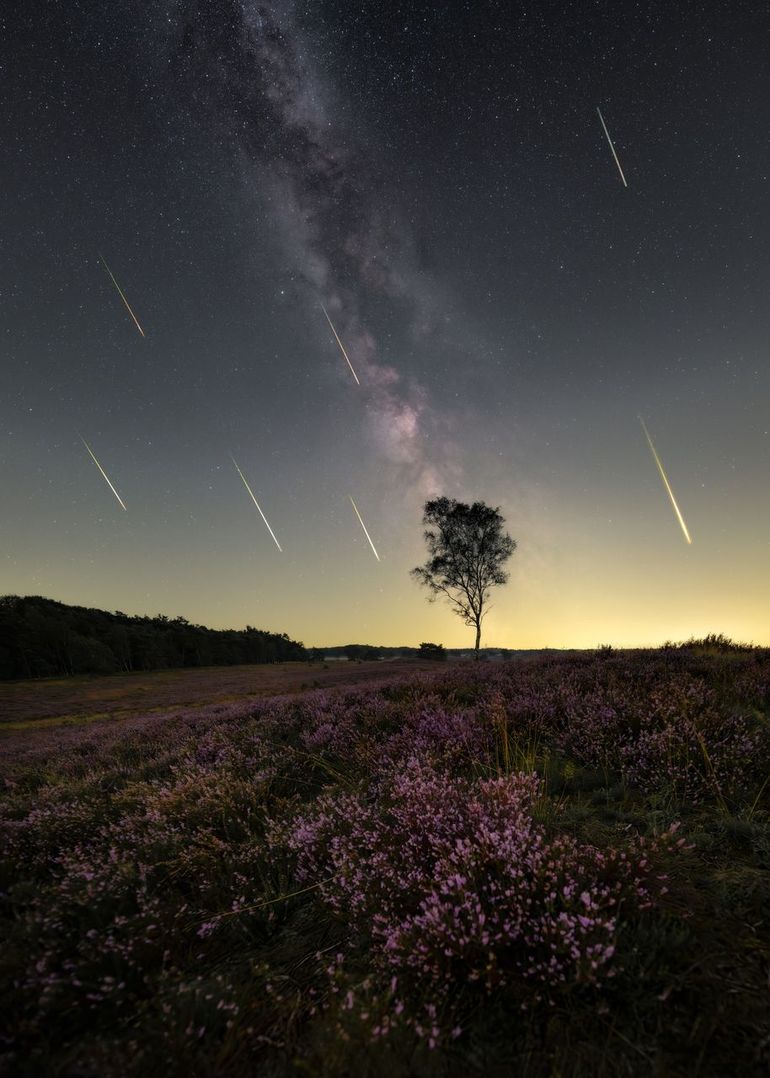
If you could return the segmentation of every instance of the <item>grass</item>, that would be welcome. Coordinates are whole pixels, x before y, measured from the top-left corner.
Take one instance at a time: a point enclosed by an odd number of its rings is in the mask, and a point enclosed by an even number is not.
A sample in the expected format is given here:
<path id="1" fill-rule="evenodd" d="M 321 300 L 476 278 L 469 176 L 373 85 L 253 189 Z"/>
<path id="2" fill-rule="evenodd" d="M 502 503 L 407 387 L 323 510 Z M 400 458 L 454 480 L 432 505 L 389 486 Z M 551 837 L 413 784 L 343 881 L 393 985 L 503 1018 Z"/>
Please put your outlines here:
<path id="1" fill-rule="evenodd" d="M 121 695 L 116 686 L 82 682 L 91 697 L 75 707 L 79 686 L 41 685 L 33 729 L 6 729 L 2 770 L 0 887 L 2 1067 L 13 1075 L 207 1075 L 522 1076 L 760 1075 L 770 1063 L 770 753 L 766 718 L 770 697 L 770 655 L 714 649 L 710 654 L 650 653 L 568 657 L 507 666 L 484 664 L 382 672 L 382 665 L 334 670 L 335 684 L 302 692 L 307 667 L 254 680 L 227 670 L 198 675 L 203 698 L 185 708 L 191 684 L 176 676 L 144 679 Z M 488 987 L 474 974 L 479 953 L 475 936 L 440 935 L 454 957 L 426 954 L 434 974 L 411 966 L 411 952 L 383 949 L 377 917 L 392 915 L 408 934 L 419 921 L 422 894 L 499 911 L 494 895 L 512 866 L 498 853 L 496 799 L 533 772 L 539 776 L 535 799 L 509 811 L 523 813 L 522 858 L 531 833 L 544 843 L 571 843 L 565 866 L 596 899 L 596 931 L 611 933 L 613 957 L 588 977 L 579 958 L 561 955 L 565 978 L 528 979 L 521 934 L 489 945 L 497 978 Z M 430 859 L 464 814 L 473 822 L 463 885 L 441 884 L 441 863 Z M 532 908 L 521 905 L 525 935 L 550 900 L 545 891 Z M 152 684 L 171 686 L 176 704 L 160 691 L 147 712 L 137 704 Z M 622 895 L 618 908 L 601 907 L 603 880 Z M 116 704 L 106 721 L 91 709 L 98 694 Z M 232 677 L 244 684 L 263 691 L 238 700 Z M 636 867 L 623 884 L 619 851 Z M 573 908 L 557 896 L 554 916 Z"/>
<path id="2" fill-rule="evenodd" d="M 391 662 L 321 663 L 293 663 L 179 669 L 109 675 L 80 675 L 70 678 L 40 679 L 0 682 L 0 730 L 34 728 L 38 725 L 90 721 L 111 718 L 124 718 L 150 710 L 160 712 L 182 707 L 201 707 L 253 697 L 257 698 L 304 691 L 309 688 L 326 688 L 396 678 L 416 669 L 433 669 L 433 664 L 411 660 L 396 660 Z"/>

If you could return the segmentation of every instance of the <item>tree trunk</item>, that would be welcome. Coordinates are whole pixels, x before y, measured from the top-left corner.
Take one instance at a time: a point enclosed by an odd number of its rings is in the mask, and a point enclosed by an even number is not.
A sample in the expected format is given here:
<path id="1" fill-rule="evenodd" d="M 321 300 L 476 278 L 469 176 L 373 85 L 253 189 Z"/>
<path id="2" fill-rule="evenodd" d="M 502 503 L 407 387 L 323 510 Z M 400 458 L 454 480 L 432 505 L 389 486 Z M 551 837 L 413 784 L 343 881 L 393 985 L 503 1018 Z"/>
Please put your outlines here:
<path id="1" fill-rule="evenodd" d="M 479 619 L 476 624 L 475 656 L 474 656 L 477 660 L 479 656 L 479 652 L 481 633 L 481 623 Z"/>

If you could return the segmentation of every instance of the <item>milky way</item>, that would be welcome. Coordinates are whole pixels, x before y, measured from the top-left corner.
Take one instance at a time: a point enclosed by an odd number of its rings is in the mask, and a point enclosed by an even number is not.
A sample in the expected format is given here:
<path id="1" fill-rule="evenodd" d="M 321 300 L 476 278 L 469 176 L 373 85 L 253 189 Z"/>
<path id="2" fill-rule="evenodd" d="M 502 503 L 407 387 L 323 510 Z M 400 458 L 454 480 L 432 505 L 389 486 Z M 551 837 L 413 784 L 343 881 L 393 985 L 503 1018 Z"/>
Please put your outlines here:
<path id="1" fill-rule="evenodd" d="M 392 203 L 355 147 L 355 140 L 323 98 L 323 79 L 306 57 L 292 5 L 231 4 L 203 3 L 190 18 L 177 59 L 191 85 L 206 87 L 201 107 L 214 112 L 214 123 L 232 125 L 233 136 L 243 148 L 248 181 L 272 185 L 274 210 L 285 232 L 286 250 L 293 260 L 297 277 L 305 281 L 305 310 L 321 303 L 328 309 L 345 342 L 343 353 L 358 382 L 358 369 L 368 394 L 363 403 L 377 447 L 387 462 L 400 465 L 400 480 L 425 495 L 435 492 L 443 480 L 442 464 L 454 450 L 446 441 L 426 447 L 422 429 L 431 422 L 431 410 L 424 387 L 381 359 L 376 334 L 366 319 L 366 301 L 379 298 L 406 301 L 408 316 L 415 326 L 423 315 L 425 286 L 409 263 L 409 237 L 388 218 Z"/>

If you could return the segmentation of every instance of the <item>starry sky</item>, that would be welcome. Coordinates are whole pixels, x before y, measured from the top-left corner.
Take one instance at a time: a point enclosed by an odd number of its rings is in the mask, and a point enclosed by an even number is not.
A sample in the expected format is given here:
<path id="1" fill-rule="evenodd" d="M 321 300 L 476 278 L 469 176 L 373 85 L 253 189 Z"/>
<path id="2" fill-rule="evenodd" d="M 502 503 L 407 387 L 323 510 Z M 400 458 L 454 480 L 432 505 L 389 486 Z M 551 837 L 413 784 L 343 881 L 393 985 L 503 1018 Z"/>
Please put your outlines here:
<path id="1" fill-rule="evenodd" d="M 350 642 L 471 646 L 473 633 L 442 603 L 429 604 L 408 571 L 425 559 L 421 506 L 433 494 L 498 506 L 517 545 L 507 586 L 496 589 L 481 643 L 509 648 L 635 646 L 716 633 L 770 644 L 770 398 L 768 273 L 770 79 L 766 59 L 770 16 L 764 3 L 517 2 L 144 0 L 129 6 L 96 0 L 52 0 L 44 5 L 7 4 L 2 11 L 0 318 L 3 375 L 0 396 L 0 593 L 32 594 L 129 613 L 163 613 L 216 627 L 255 625 L 316 645 Z M 639 423 L 643 416 L 692 537 L 687 544 Z M 240 466 L 283 549 L 279 553 L 230 457 Z M 128 509 L 124 512 L 80 440 L 87 441 Z M 349 502 L 352 495 L 382 559 L 377 562 Z M 357 385 L 326 320 L 325 306 L 361 383 Z M 622 181 L 596 110 L 600 108 L 628 185 Z M 104 265 L 108 265 L 145 333 L 141 336 Z"/>

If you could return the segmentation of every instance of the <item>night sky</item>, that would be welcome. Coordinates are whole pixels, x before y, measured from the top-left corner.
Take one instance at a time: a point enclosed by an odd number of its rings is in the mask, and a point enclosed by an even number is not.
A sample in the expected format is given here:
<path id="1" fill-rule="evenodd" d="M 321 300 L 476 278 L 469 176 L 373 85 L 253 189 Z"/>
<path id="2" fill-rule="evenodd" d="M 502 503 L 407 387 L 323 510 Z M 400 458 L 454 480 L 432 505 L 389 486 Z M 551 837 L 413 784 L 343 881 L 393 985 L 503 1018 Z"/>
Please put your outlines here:
<path id="1" fill-rule="evenodd" d="M 53 2 L 2 7 L 0 330 L 2 334 L 0 593 L 35 594 L 102 609 L 183 617 L 215 627 L 258 626 L 316 645 L 350 642 L 471 646 L 474 634 L 441 602 L 430 605 L 408 571 L 425 559 L 421 505 L 435 494 L 498 505 L 517 544 L 508 585 L 496 591 L 481 643 L 506 647 L 641 645 L 713 632 L 770 644 L 769 120 L 768 13 L 765 3 L 544 3 L 370 0 L 297 4 L 226 0 L 140 0 L 136 3 Z M 686 543 L 638 417 L 646 423 L 692 538 Z M 283 548 L 279 552 L 232 462 L 233 454 Z M 123 510 L 78 437 L 87 441 L 128 509 Z M 361 382 L 357 385 L 324 316 L 324 304 Z M 99 256 L 107 263 L 144 331 L 142 338 Z M 352 495 L 381 558 L 377 562 L 349 502 Z M 628 185 L 622 181 L 596 110 L 600 107 Z"/>

